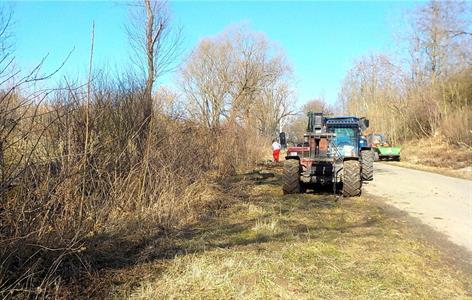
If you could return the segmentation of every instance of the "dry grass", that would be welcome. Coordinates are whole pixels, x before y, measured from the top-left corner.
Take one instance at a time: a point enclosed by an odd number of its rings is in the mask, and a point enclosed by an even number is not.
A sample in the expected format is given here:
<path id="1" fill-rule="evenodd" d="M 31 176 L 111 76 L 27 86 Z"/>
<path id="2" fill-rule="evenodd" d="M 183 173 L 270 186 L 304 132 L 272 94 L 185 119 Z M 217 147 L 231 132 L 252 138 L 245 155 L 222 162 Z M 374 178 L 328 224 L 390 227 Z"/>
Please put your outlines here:
<path id="1" fill-rule="evenodd" d="M 231 206 L 203 222 L 196 223 L 184 231 L 156 241 L 145 252 L 155 258 L 115 271 L 104 271 L 94 285 L 103 287 L 94 296 L 122 299 L 315 299 L 319 298 L 338 299 L 472 299 L 472 274 L 456 269 L 445 260 L 443 253 L 427 241 L 417 237 L 414 230 L 404 220 L 393 218 L 381 208 L 362 198 L 337 201 L 333 195 L 304 195 L 282 196 L 278 178 L 259 179 L 253 176 L 245 176 L 227 184 L 227 194 L 237 197 Z"/>
<path id="2" fill-rule="evenodd" d="M 415 163 L 407 161 L 390 161 L 385 163 L 402 167 L 423 171 L 425 171 L 442 175 L 459 178 L 465 179 L 472 180 L 472 167 L 467 167 L 459 169 L 453 169 L 442 167 L 437 167 Z"/>
<path id="3" fill-rule="evenodd" d="M 468 106 L 454 111 L 450 114 L 446 115 L 442 121 L 440 129 L 442 134 L 446 137 L 450 144 L 463 145 L 467 146 L 472 147 L 472 107 Z"/>
<path id="4" fill-rule="evenodd" d="M 440 136 L 435 136 L 437 137 L 410 141 L 402 145 L 401 160 L 402 164 L 409 167 L 413 167 L 417 166 L 426 170 L 453 176 L 467 178 L 472 178 L 472 147 L 465 145 L 458 145 L 452 144 Z"/>

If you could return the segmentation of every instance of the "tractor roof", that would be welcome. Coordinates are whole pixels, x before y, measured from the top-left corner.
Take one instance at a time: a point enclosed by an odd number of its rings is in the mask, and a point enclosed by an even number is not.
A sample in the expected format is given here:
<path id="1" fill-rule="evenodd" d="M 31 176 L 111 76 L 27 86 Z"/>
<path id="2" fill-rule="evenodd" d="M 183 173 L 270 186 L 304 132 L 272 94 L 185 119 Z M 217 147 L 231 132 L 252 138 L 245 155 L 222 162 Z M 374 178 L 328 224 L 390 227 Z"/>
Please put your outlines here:
<path id="1" fill-rule="evenodd" d="M 325 120 L 327 128 L 328 127 L 332 127 L 345 128 L 343 127 L 359 128 L 363 131 L 367 129 L 369 126 L 368 120 L 364 119 L 366 118 L 362 118 L 351 116 L 343 116 L 341 117 L 327 117 Z"/>
<path id="2" fill-rule="evenodd" d="M 362 131 L 366 130 L 369 126 L 369 121 L 366 119 L 353 116 L 347 116 L 331 117 L 323 116 L 323 113 L 315 112 L 308 112 L 308 121 L 307 132 L 316 132 L 320 130 L 324 126 L 334 128 L 332 127 L 344 128 L 349 127 L 354 128 L 358 128 Z"/>
<path id="3" fill-rule="evenodd" d="M 347 125 L 358 126 L 359 124 L 359 117 L 347 116 L 345 117 L 330 117 L 326 118 L 326 124 L 327 126 L 334 125 L 342 125 L 346 126 Z"/>
<path id="4" fill-rule="evenodd" d="M 351 116 L 338 116 L 336 117 L 326 117 L 326 120 L 335 120 L 333 121 L 340 120 L 347 120 L 354 121 L 354 122 L 359 120 L 360 119 L 359 117 Z"/>

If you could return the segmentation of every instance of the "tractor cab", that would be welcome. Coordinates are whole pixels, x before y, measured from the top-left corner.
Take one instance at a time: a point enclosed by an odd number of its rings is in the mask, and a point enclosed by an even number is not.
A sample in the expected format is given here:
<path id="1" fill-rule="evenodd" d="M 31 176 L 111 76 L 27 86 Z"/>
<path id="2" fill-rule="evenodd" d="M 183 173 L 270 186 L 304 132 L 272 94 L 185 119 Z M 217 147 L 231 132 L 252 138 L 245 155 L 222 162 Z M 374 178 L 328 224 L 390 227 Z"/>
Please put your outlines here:
<path id="1" fill-rule="evenodd" d="M 353 158 L 355 157 L 359 157 L 361 149 L 364 147 L 362 142 L 363 138 L 362 133 L 368 126 L 369 121 L 363 118 L 351 117 L 335 117 L 331 118 L 327 118 L 326 123 L 327 131 L 335 134 L 335 137 L 333 141 L 333 146 L 339 151 L 339 155 L 344 158 L 349 157 Z"/>

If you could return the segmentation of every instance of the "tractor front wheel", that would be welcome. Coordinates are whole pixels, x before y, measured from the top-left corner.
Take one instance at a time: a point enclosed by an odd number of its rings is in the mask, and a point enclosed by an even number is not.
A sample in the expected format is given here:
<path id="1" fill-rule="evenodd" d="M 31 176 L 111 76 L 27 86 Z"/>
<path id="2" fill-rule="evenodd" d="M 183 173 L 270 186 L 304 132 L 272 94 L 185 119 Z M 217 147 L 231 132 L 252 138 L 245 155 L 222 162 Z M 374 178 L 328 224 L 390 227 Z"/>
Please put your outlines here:
<path id="1" fill-rule="evenodd" d="M 287 160 L 284 162 L 283 183 L 283 193 L 288 194 L 301 193 L 301 187 L 299 178 L 300 174 L 300 164 L 298 160 L 293 159 L 291 160 Z"/>
<path id="2" fill-rule="evenodd" d="M 361 152 L 361 172 L 362 180 L 369 181 L 373 180 L 374 166 L 373 167 L 374 159 L 374 152 L 370 150 L 364 150 L 362 151 Z"/>
<path id="3" fill-rule="evenodd" d="M 361 167 L 359 161 L 355 160 L 349 160 L 344 162 L 343 171 L 343 186 L 342 193 L 344 197 L 350 197 L 359 196 L 361 193 Z"/>

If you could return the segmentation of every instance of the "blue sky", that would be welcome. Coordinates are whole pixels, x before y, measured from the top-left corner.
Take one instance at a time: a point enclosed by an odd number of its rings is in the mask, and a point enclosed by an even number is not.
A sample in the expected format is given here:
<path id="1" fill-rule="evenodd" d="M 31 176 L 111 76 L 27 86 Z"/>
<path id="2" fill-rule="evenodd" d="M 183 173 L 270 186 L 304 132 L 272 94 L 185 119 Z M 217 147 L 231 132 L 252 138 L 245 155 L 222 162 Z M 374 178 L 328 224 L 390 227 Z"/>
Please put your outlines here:
<path id="1" fill-rule="evenodd" d="M 189 51 L 201 38 L 221 32 L 228 26 L 240 23 L 248 24 L 252 30 L 263 32 L 285 50 L 287 56 L 293 67 L 297 90 L 300 104 L 314 97 L 323 96 L 331 104 L 336 100 L 339 86 L 343 77 L 356 58 L 374 52 L 389 52 L 395 50 L 394 34 L 398 29 L 401 18 L 406 10 L 414 6 L 415 2 L 325 2 L 305 1 L 299 2 L 289 1 L 240 1 L 236 2 L 222 1 L 174 1 L 170 3 L 174 24 L 182 26 L 185 40 L 184 49 Z M 69 1 L 58 2 L 21 1 L 13 3 L 15 24 L 14 28 L 18 65 L 23 68 L 32 68 L 44 55 L 50 54 L 44 68 L 51 70 L 65 58 L 71 49 L 75 49 L 61 75 L 65 73 L 70 77 L 80 79 L 86 74 L 90 45 L 91 22 L 95 20 L 95 53 L 94 58 L 96 67 L 122 68 L 127 65 L 130 51 L 124 27 L 128 19 L 128 8 L 124 2 L 90 1 L 75 2 Z M 172 80 L 172 76 L 167 76 L 160 81 L 166 85 Z"/>

